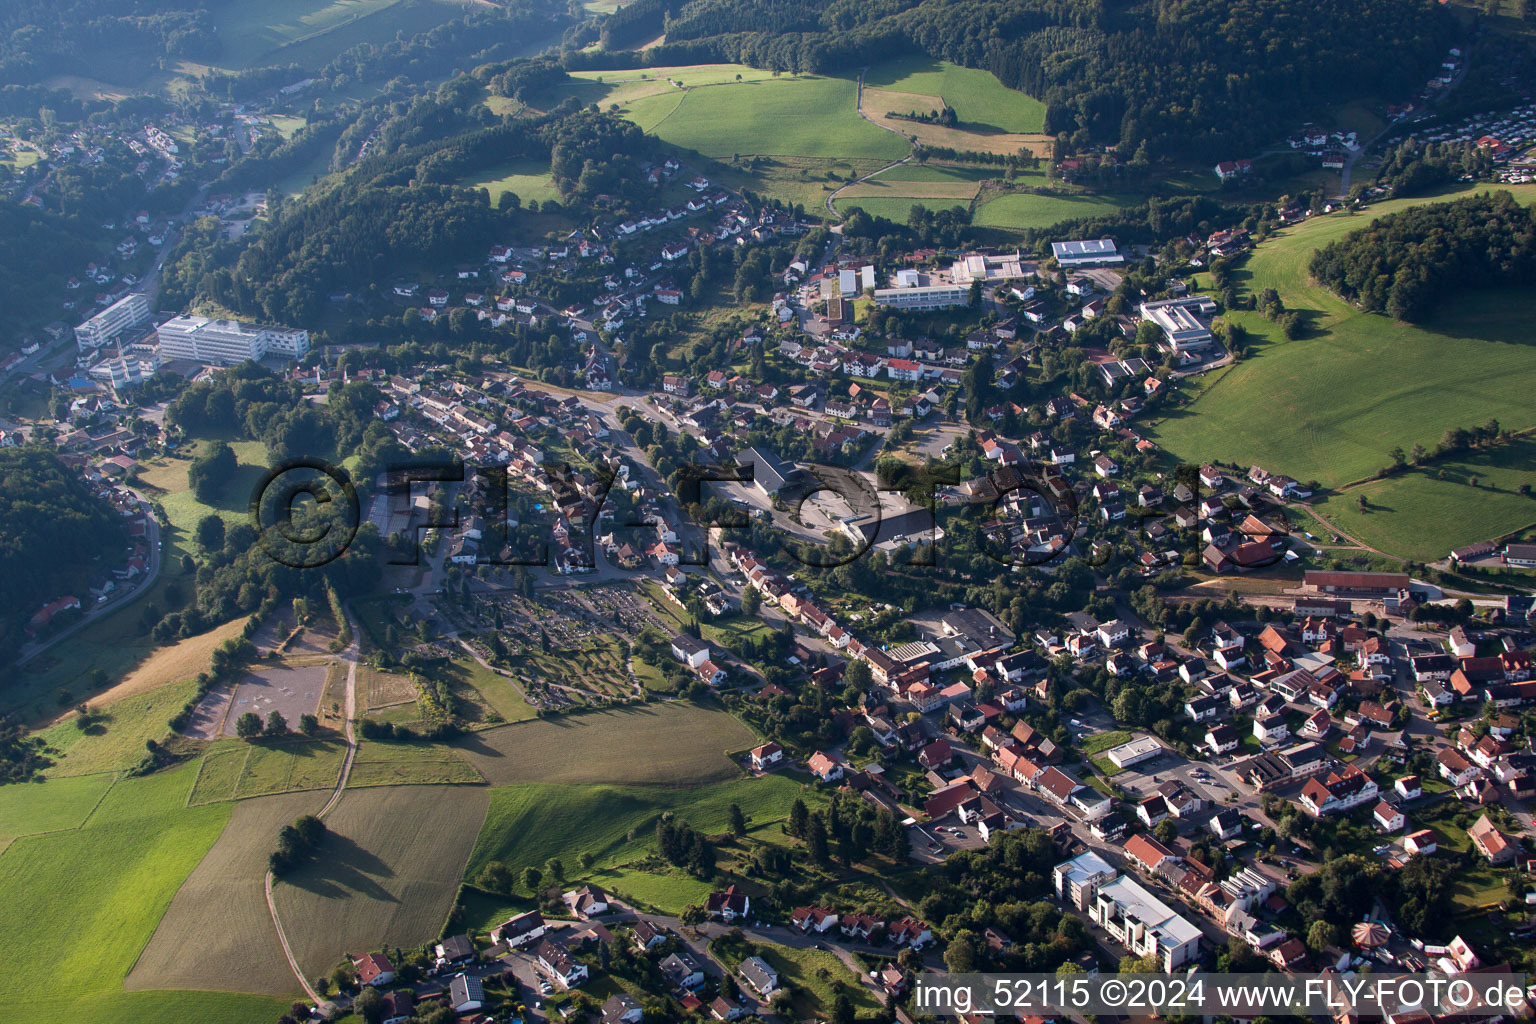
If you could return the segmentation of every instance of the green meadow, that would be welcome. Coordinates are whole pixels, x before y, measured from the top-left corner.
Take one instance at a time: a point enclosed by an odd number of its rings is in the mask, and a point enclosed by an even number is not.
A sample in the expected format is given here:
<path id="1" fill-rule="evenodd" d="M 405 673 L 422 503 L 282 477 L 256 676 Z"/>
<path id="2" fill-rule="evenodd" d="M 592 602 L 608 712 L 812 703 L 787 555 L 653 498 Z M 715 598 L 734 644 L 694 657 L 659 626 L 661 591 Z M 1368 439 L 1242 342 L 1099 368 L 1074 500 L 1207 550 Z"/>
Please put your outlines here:
<path id="1" fill-rule="evenodd" d="M 808 76 L 794 76 L 681 90 L 638 98 L 620 110 L 629 118 L 667 142 L 720 160 L 747 154 L 883 160 L 898 160 L 911 149 L 905 140 L 861 119 L 855 109 L 856 84 L 849 80 Z"/>
<path id="2" fill-rule="evenodd" d="M 1016 230 L 1045 228 L 1067 220 L 1111 214 L 1118 209 L 1135 205 L 1137 197 L 1105 194 L 1074 194 L 1052 195 L 1019 192 L 1000 195 L 981 204 L 975 212 L 973 223 L 981 226 Z"/>
<path id="3" fill-rule="evenodd" d="M 66 1017 L 111 1024 L 156 1024 L 169 1020 L 216 1020 L 233 1024 L 270 1024 L 288 1005 L 277 999 L 199 992 L 124 992 L 123 983 L 179 887 L 218 837 L 229 816 L 229 803 L 189 809 L 185 804 L 195 768 L 187 766 L 149 778 L 123 780 L 112 787 L 80 829 L 17 838 L 0 856 L 0 895 L 9 921 L 27 925 L 0 930 L 0 952 L 8 965 L 4 1017 L 15 1024 L 52 1024 Z M 79 788 L 64 799 L 77 814 L 87 796 Z"/>
<path id="4" fill-rule="evenodd" d="M 1536 378 L 1536 304 L 1528 291 L 1474 289 L 1448 298 L 1431 320 L 1414 326 L 1358 311 L 1306 276 L 1311 252 L 1384 214 L 1413 205 L 1456 198 L 1473 190 L 1464 189 L 1434 198 L 1383 202 L 1360 214 L 1337 214 L 1313 219 L 1264 241 L 1232 276 L 1240 292 L 1276 288 L 1286 308 L 1300 311 L 1307 329 L 1303 337 L 1287 341 L 1277 327 L 1255 312 L 1237 312 L 1232 318 L 1250 332 L 1250 352 L 1241 362 L 1200 383 L 1199 398 L 1147 431 L 1168 451 L 1185 461 L 1232 460 L 1335 488 L 1366 478 L 1388 462 L 1391 448 L 1434 447 L 1448 428 L 1478 426 L 1492 416 L 1506 429 L 1522 430 L 1536 425 L 1529 381 Z M 1339 525 L 1388 553 L 1438 558 L 1454 545 L 1496 534 L 1536 518 L 1525 501 L 1464 483 L 1474 474 L 1487 481 L 1520 470 L 1523 445 L 1478 454 L 1483 466 L 1446 464 L 1447 480 L 1438 480 L 1438 469 L 1363 486 L 1364 493 L 1379 511 L 1358 512 L 1354 490 L 1321 506 Z M 1523 202 L 1536 201 L 1536 186 L 1510 187 Z"/>
<path id="5" fill-rule="evenodd" d="M 941 97 L 954 110 L 962 127 L 984 127 L 1011 133 L 1037 133 L 1043 131 L 1046 105 L 1022 93 L 1004 86 L 988 71 L 968 68 L 922 56 L 915 56 L 886 62 L 871 68 L 865 74 L 865 86 L 898 92 Z"/>

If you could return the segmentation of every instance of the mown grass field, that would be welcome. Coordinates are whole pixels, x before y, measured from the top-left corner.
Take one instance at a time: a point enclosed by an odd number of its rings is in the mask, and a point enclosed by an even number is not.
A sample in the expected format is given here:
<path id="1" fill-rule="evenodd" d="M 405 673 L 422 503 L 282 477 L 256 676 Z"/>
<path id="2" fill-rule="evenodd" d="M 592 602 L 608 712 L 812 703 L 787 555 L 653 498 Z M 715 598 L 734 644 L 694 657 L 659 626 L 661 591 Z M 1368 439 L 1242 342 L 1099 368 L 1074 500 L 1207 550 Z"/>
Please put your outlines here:
<path id="1" fill-rule="evenodd" d="M 79 828 L 100 802 L 116 779 L 111 773 L 84 776 L 52 778 L 42 782 L 0 786 L 0 850 L 17 837 Z"/>
<path id="2" fill-rule="evenodd" d="M 249 503 L 253 490 L 269 466 L 269 454 L 263 444 L 253 441 L 232 441 L 230 446 L 237 456 L 238 469 L 221 493 L 209 503 L 200 502 L 188 487 L 187 476 L 192 458 L 159 458 L 145 464 L 140 478 L 148 487 L 145 495 L 162 504 L 172 526 L 189 538 L 203 516 L 216 513 L 229 524 L 249 521 Z M 194 453 L 201 453 L 208 442 L 198 442 Z"/>
<path id="3" fill-rule="evenodd" d="M 730 714 L 689 704 L 670 704 L 659 706 L 630 706 L 572 714 L 510 725 L 471 734 L 455 744 L 462 754 L 493 786 L 528 782 L 605 783 L 620 779 L 635 784 L 685 785 L 727 779 L 739 775 L 740 768 L 726 756 L 727 752 L 741 751 L 757 744 L 755 735 Z"/>
<path id="4" fill-rule="evenodd" d="M 1287 308 L 1303 312 L 1308 335 L 1290 342 L 1260 314 L 1234 314 L 1253 339 L 1252 354 L 1205 386 L 1195 402 L 1159 423 L 1150 433 L 1170 452 L 1186 461 L 1235 460 L 1334 488 L 1366 477 L 1385 464 L 1392 447 L 1434 446 L 1447 428 L 1475 426 L 1494 416 L 1506 430 L 1536 426 L 1529 382 L 1536 373 L 1536 341 L 1530 294 L 1511 290 L 1473 290 L 1449 299 L 1429 322 L 1412 326 L 1358 311 L 1306 276 L 1311 252 L 1389 212 L 1432 201 L 1446 201 L 1475 191 L 1466 188 L 1434 198 L 1380 202 L 1364 214 L 1318 217 L 1265 241 L 1232 277 L 1244 292 L 1275 287 Z M 1466 488 L 1467 501 L 1450 500 L 1452 488 L 1412 479 L 1380 485 L 1382 505 L 1395 510 L 1364 526 L 1390 553 L 1431 552 L 1441 556 L 1475 522 L 1479 528 L 1521 518 L 1501 499 L 1498 509 L 1477 509 L 1489 496 Z M 1536 201 L 1536 185 L 1509 187 L 1524 202 Z M 1344 526 L 1350 514 L 1331 509 Z"/>
<path id="5" fill-rule="evenodd" d="M 1049 227 L 1063 221 L 1109 214 L 1120 208 L 1135 205 L 1136 197 L 1101 194 L 1074 194 L 1048 195 L 1032 193 L 1011 193 L 998 196 L 982 203 L 975 211 L 973 222 L 980 226 L 1018 230 Z"/>
<path id="6" fill-rule="evenodd" d="M 107 795 L 80 830 L 19 838 L 0 856 L 0 899 L 13 926 L 0 931 L 0 953 L 8 964 L 4 1018 L 13 1024 L 53 1024 L 66 1017 L 115 1024 L 156 1024 L 169 1020 L 216 1020 L 233 1024 L 268 1024 L 287 1009 L 284 1001 L 254 996 L 182 992 L 125 992 L 124 981 L 182 883 L 214 843 L 230 817 L 230 804 L 188 809 L 184 805 L 192 783 L 193 767 L 185 766 L 150 778 L 121 780 Z"/>
<path id="7" fill-rule="evenodd" d="M 954 110 L 962 127 L 973 125 L 1013 133 L 1038 133 L 1044 130 L 1045 104 L 1005 86 L 986 70 L 965 68 L 924 56 L 915 56 L 890 61 L 871 67 L 865 74 L 865 88 L 940 97 Z"/>
<path id="8" fill-rule="evenodd" d="M 365 741 L 361 744 L 348 780 L 348 788 L 362 788 L 376 786 L 444 784 L 478 784 L 484 781 L 480 774 L 452 749 L 434 744 Z"/>
<path id="9" fill-rule="evenodd" d="M 625 105 L 637 99 L 664 94 L 682 95 L 684 89 L 721 85 L 744 83 L 772 80 L 774 76 L 771 71 L 738 64 L 705 64 L 689 66 L 662 66 L 637 69 L 583 70 L 569 73 L 572 81 L 561 93 L 561 98 L 571 94 L 584 103 L 596 103 L 604 107 L 614 104 Z"/>
<path id="10" fill-rule="evenodd" d="M 339 736 L 309 740 L 295 740 L 279 743 L 220 740 L 205 754 L 189 803 L 196 804 L 308 790 L 328 790 L 335 787 L 347 747 Z"/>
<path id="11" fill-rule="evenodd" d="M 712 86 L 638 98 L 620 108 L 626 117 L 670 143 L 721 160 L 740 154 L 752 154 L 897 160 L 908 153 L 910 146 L 903 140 L 861 119 L 854 108 L 856 84 L 844 79 L 798 76 Z"/>
<path id="12" fill-rule="evenodd" d="M 954 207 L 965 209 L 969 207 L 969 200 L 959 198 L 943 199 L 928 197 L 898 196 L 850 196 L 845 192 L 833 203 L 839 212 L 845 215 L 856 208 L 863 210 L 871 216 L 884 218 L 898 224 L 906 224 L 915 205 L 937 212 Z"/>
<path id="13" fill-rule="evenodd" d="M 326 972 L 347 953 L 388 945 L 414 946 L 438 935 L 452 905 L 465 864 L 486 816 L 489 791 L 475 786 L 400 786 L 349 791 L 325 820 L 331 834 L 314 861 L 290 873 L 276 886 L 275 897 L 282 920 L 304 923 L 288 931 L 294 954 L 308 976 Z"/>
<path id="14" fill-rule="evenodd" d="M 297 994 L 298 987 L 280 948 L 265 899 L 264 884 L 268 856 L 275 846 L 278 830 L 300 816 L 317 811 L 327 798 L 324 793 L 297 793 L 247 800 L 235 806 L 216 842 L 179 888 L 153 936 L 126 979 L 129 991 L 161 989 L 210 989 L 280 996 Z M 233 962 L 240 965 L 239 971 L 227 969 Z M 309 926 L 295 921 L 295 930 Z"/>

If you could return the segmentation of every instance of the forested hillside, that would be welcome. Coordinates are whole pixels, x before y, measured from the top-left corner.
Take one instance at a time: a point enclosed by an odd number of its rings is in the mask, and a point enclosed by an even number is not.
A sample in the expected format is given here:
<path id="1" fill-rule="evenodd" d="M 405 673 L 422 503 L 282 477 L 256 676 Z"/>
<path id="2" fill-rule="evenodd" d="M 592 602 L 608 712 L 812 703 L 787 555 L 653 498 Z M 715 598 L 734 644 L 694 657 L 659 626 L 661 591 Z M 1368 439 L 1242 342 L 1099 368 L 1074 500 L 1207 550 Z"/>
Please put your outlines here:
<path id="1" fill-rule="evenodd" d="M 217 56 L 221 47 L 208 9 L 231 1 L 223 0 L 195 4 L 181 0 L 8 0 L 0 6 L 0 84 L 32 85 L 44 77 L 61 72 L 94 73 L 101 69 L 88 67 L 88 60 L 105 52 L 146 62 L 162 55 L 208 60 Z"/>
<path id="2" fill-rule="evenodd" d="M 0 449 L 0 581 L 0 651 L 8 652 L 21 642 L 27 621 L 42 605 L 83 584 L 88 573 L 103 568 L 126 544 L 126 531 L 117 512 L 89 488 L 79 473 L 65 467 L 54 452 L 36 448 Z M 85 601 L 89 596 L 81 592 L 74 595 Z"/>
<path id="3" fill-rule="evenodd" d="M 1364 309 L 1411 322 L 1422 320 L 1462 288 L 1525 285 L 1536 282 L 1536 210 L 1520 205 L 1509 192 L 1497 192 L 1446 203 L 1418 206 L 1385 216 L 1315 252 L 1309 268 L 1313 276 L 1343 297 Z"/>
<path id="4" fill-rule="evenodd" d="M 492 207 L 486 192 L 449 183 L 512 158 L 533 157 L 551 162 L 552 176 L 565 197 L 588 197 L 603 192 L 622 197 L 644 179 L 636 171 L 651 145 L 636 126 L 614 115 L 576 109 L 574 103 L 545 117 L 484 126 L 474 98 L 446 85 L 437 99 L 420 99 L 406 115 L 392 119 L 383 131 L 378 153 L 351 169 L 343 183 L 288 207 L 230 264 L 239 246 L 219 243 L 196 227 L 166 266 L 167 282 L 175 298 L 196 295 L 238 312 L 291 323 L 313 322 L 331 291 L 385 286 L 381 266 L 392 276 L 436 269 L 484 253 L 491 245 L 519 235 L 522 213 L 514 203 Z M 471 93 L 478 83 L 466 77 Z"/>
<path id="5" fill-rule="evenodd" d="M 638 0 L 606 20 L 601 37 L 611 51 L 641 45 L 665 28 L 666 42 L 628 59 L 658 66 L 736 60 L 759 67 L 820 73 L 845 72 L 898 55 L 919 53 L 990 71 L 1006 84 L 1048 103 L 1047 130 L 1130 149 L 1146 144 L 1149 154 L 1227 158 L 1274 139 L 1300 113 L 1349 95 L 1402 95 L 1422 83 L 1446 45 L 1443 17 L 1431 0 L 1321 0 L 1303 5 L 1287 0 L 1156 0 L 1115 4 L 1097 0 L 883 0 L 875 2 L 788 0 Z M 614 66 L 616 54 L 592 51 L 567 55 L 568 65 Z"/>

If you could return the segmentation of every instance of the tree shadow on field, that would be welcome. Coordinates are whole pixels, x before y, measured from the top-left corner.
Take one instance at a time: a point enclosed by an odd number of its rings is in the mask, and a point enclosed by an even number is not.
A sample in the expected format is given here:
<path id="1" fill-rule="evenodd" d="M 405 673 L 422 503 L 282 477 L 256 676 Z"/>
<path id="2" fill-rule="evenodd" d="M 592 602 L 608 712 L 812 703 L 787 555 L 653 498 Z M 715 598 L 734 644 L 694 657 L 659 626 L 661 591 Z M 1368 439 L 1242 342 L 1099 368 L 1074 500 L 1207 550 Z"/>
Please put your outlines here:
<path id="1" fill-rule="evenodd" d="M 327 839 L 316 859 L 288 879 L 294 886 L 325 898 L 339 899 L 359 895 L 385 902 L 398 902 L 398 898 L 374 879 L 394 877 L 393 869 L 379 857 L 345 836 L 333 833 Z"/>

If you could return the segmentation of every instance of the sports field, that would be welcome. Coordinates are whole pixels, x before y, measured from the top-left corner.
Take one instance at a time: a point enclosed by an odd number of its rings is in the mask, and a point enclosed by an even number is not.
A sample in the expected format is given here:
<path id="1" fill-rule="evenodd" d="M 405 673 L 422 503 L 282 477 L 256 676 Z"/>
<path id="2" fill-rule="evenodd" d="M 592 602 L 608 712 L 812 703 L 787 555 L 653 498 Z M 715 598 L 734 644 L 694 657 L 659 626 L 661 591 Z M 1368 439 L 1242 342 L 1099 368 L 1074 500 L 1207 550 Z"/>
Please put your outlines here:
<path id="1" fill-rule="evenodd" d="M 281 996 L 296 993 L 298 987 L 280 948 L 265 899 L 264 884 L 268 856 L 275 847 L 278 830 L 303 815 L 316 812 L 326 799 L 324 793 L 298 793 L 247 800 L 235 806 L 219 838 L 181 886 L 125 983 L 130 991 L 150 989 L 210 989 Z M 238 972 L 226 967 L 239 962 Z"/>
<path id="2" fill-rule="evenodd" d="M 729 714 L 685 703 L 623 707 L 564 715 L 476 732 L 457 741 L 457 749 L 493 786 L 532 782 L 579 783 L 607 783 L 619 779 L 635 784 L 688 785 L 737 777 L 741 770 L 725 754 L 752 748 L 758 741 L 752 731 Z"/>
<path id="3" fill-rule="evenodd" d="M 11 1024 L 56 1024 L 64 1016 L 112 1024 L 147 1024 L 173 1020 L 217 1020 L 234 1024 L 268 1024 L 287 1009 L 287 1002 L 268 998 L 205 993 L 125 992 L 123 983 L 179 888 L 216 840 L 229 818 L 231 804 L 185 808 L 194 770 L 189 765 L 145 779 L 123 779 L 112 788 L 81 829 L 19 838 L 0 857 L 0 897 L 8 921 L 27 925 L 0 930 L 0 952 L 8 966 L 4 1017 Z"/>
<path id="4" fill-rule="evenodd" d="M 855 109 L 856 83 L 842 79 L 801 76 L 711 86 L 641 97 L 621 107 L 621 112 L 646 130 L 675 145 L 721 160 L 748 154 L 881 160 L 898 160 L 911 149 L 904 140 L 861 119 Z"/>
<path id="5" fill-rule="evenodd" d="M 437 936 L 448 916 L 466 860 L 485 819 L 489 793 L 483 786 L 402 786 L 349 791 L 325 820 L 330 833 L 314 861 L 288 874 L 274 889 L 281 920 L 296 923 L 287 930 L 295 956 L 309 977 L 328 971 L 347 953 L 394 945 L 415 946 Z"/>
<path id="6" fill-rule="evenodd" d="M 1109 214 L 1118 209 L 1136 204 L 1136 197 L 1089 193 L 1050 195 L 1031 193 L 1009 193 L 987 200 L 976 209 L 972 222 L 980 226 L 1018 230 L 1049 227 L 1063 221 Z"/>

